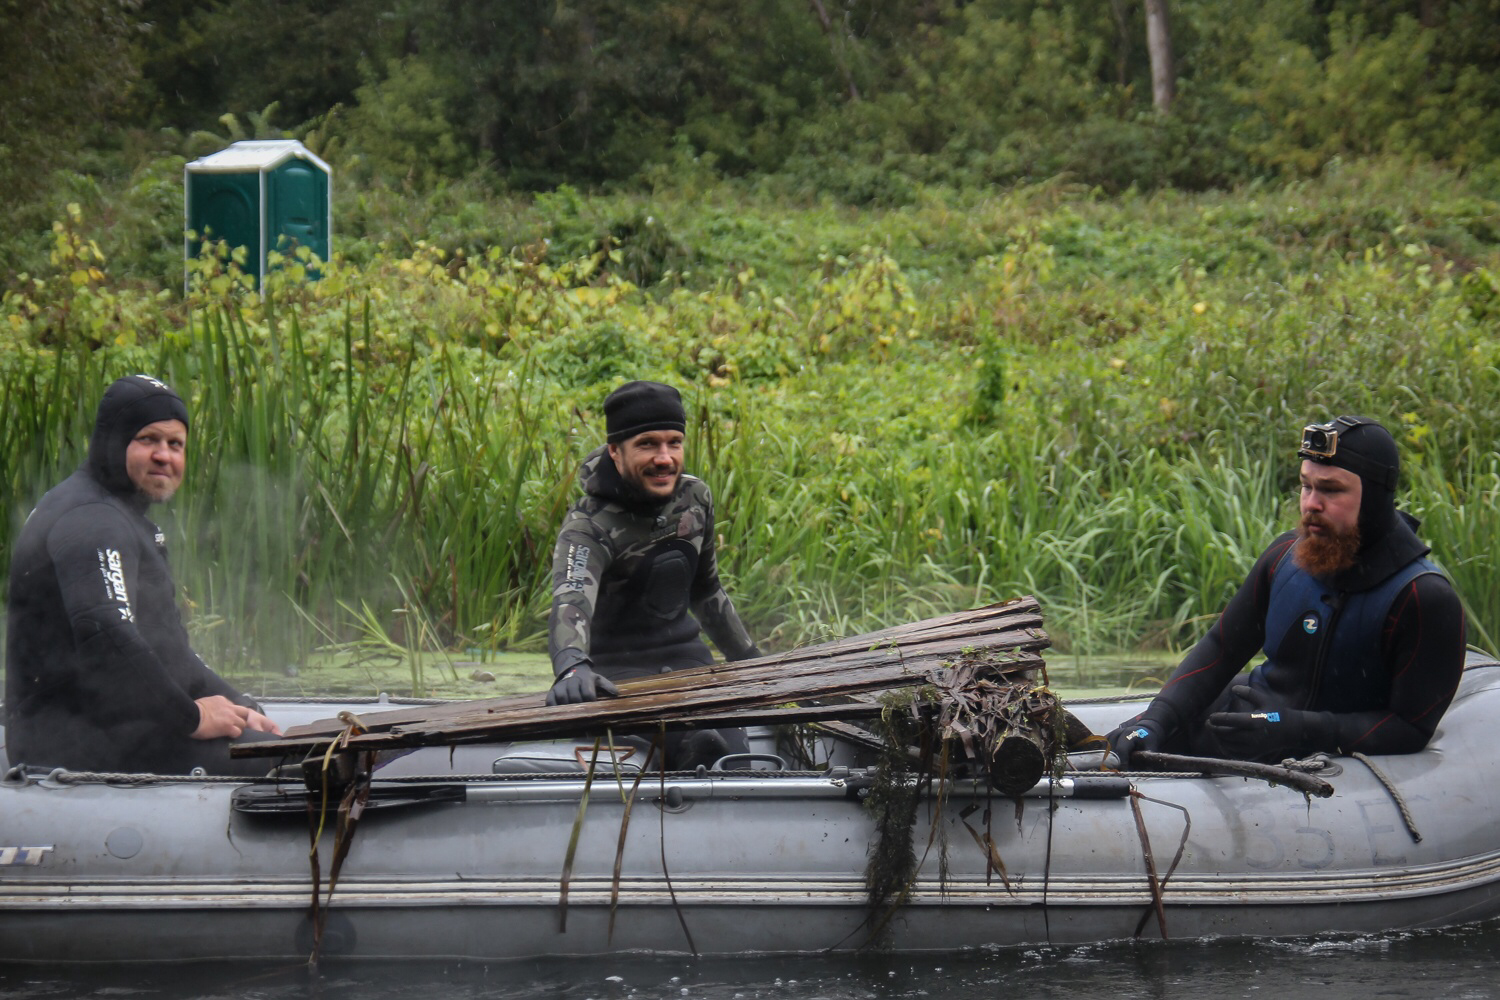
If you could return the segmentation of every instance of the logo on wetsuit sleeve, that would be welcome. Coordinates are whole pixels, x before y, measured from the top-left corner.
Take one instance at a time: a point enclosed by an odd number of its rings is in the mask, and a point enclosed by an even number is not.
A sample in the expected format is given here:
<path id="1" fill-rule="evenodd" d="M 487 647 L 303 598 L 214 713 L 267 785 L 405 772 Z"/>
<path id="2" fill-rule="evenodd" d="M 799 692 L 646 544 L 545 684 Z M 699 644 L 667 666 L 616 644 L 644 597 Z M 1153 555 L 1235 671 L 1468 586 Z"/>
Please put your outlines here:
<path id="1" fill-rule="evenodd" d="M 569 548 L 565 589 L 579 591 L 585 590 L 585 582 L 587 575 L 587 566 L 590 550 L 588 546 L 573 543 Z"/>
<path id="2" fill-rule="evenodd" d="M 112 549 L 98 550 L 100 570 L 105 582 L 107 596 L 115 601 L 122 620 L 134 623 L 134 619 L 123 571 L 123 560 L 118 550 Z"/>
<path id="3" fill-rule="evenodd" d="M 1320 626 L 1320 620 L 1318 616 L 1312 612 L 1303 617 L 1301 624 L 1304 632 L 1310 635 L 1316 634 Z"/>

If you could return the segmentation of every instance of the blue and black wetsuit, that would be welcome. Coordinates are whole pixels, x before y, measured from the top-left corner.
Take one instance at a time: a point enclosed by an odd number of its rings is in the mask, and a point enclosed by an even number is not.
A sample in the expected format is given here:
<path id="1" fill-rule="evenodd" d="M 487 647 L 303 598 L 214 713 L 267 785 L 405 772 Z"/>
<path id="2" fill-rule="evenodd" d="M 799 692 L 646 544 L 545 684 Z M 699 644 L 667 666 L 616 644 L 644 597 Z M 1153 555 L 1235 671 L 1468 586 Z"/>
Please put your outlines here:
<path id="1" fill-rule="evenodd" d="M 1452 585 L 1426 557 L 1430 550 L 1414 535 L 1414 520 L 1392 511 L 1393 520 L 1377 542 L 1362 549 L 1356 566 L 1325 580 L 1298 568 L 1291 554 L 1298 540 L 1292 531 L 1281 535 L 1264 551 L 1214 627 L 1189 652 L 1143 715 L 1173 732 L 1166 749 L 1210 756 L 1274 761 L 1315 752 L 1394 754 L 1415 752 L 1426 745 L 1453 696 L 1462 672 L 1466 644 L 1464 612 Z M 1299 714 L 1293 742 L 1279 745 L 1225 746 L 1205 721 L 1213 711 L 1248 712 L 1268 704 Z M 1263 694 L 1261 704 L 1249 708 L 1228 690 L 1243 668 L 1263 649 L 1267 659 L 1242 679 Z"/>

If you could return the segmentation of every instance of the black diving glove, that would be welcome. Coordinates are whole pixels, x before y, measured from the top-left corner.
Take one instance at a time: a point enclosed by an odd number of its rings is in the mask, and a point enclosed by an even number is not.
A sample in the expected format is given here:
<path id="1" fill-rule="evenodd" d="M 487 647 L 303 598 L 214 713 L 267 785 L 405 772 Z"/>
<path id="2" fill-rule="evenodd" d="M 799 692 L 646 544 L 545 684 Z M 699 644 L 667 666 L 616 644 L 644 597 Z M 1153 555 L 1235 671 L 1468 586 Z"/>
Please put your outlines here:
<path id="1" fill-rule="evenodd" d="M 1119 759 L 1119 769 L 1130 769 L 1132 755 L 1138 751 L 1160 752 L 1166 745 L 1168 737 L 1179 729 L 1178 714 L 1174 706 L 1158 697 L 1152 701 L 1140 715 L 1112 731 L 1106 738 L 1112 751 Z"/>
<path id="2" fill-rule="evenodd" d="M 1321 713 L 1278 707 L 1276 697 L 1269 692 L 1245 685 L 1236 685 L 1231 689 L 1237 703 L 1250 711 L 1212 713 L 1206 722 L 1227 757 L 1251 761 L 1279 762 L 1287 757 L 1298 756 L 1313 750 L 1318 736 L 1324 728 Z"/>
<path id="3" fill-rule="evenodd" d="M 558 674 L 546 698 L 546 704 L 550 706 L 594 701 L 601 695 L 617 697 L 619 693 L 613 682 L 593 670 L 591 664 L 586 658 L 566 668 Z"/>
<path id="4" fill-rule="evenodd" d="M 1141 750 L 1153 752 L 1159 751 L 1166 742 L 1167 730 L 1165 725 L 1148 717 L 1141 716 L 1112 731 L 1106 738 L 1112 751 L 1119 759 L 1119 768 L 1123 770 L 1130 768 L 1132 754 Z"/>

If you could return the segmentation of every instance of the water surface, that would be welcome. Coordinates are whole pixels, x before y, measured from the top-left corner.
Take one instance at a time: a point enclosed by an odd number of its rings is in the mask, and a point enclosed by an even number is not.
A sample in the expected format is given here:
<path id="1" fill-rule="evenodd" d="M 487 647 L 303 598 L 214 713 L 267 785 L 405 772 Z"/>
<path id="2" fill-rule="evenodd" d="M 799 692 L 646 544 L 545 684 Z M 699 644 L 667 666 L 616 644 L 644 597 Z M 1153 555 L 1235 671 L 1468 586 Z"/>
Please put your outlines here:
<path id="1" fill-rule="evenodd" d="M 1445 931 L 1311 940 L 1148 942 L 1053 948 L 1011 949 L 917 958 L 882 955 L 771 957 L 716 959 L 630 957 L 502 963 L 326 963 L 315 973 L 303 967 L 267 968 L 245 965 L 177 966 L 0 966 L 0 1000 L 66 1000 L 86 997 L 125 1000 L 349 1000 L 517 1000 L 541 996 L 587 1000 L 881 1000 L 888 998 L 1125 1000 L 1174 997 L 1251 998 L 1255 1000 L 1383 1000 L 1387 998 L 1500 998 L 1500 924 L 1491 923 Z"/>

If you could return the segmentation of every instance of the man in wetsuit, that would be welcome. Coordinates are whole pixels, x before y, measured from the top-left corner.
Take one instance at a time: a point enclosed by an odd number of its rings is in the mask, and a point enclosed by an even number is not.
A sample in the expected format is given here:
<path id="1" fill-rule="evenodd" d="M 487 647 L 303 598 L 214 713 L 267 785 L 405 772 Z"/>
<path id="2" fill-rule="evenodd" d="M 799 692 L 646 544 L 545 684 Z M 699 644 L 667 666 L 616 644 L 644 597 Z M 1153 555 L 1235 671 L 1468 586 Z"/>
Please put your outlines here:
<path id="1" fill-rule="evenodd" d="M 15 544 L 10 567 L 6 656 L 6 751 L 11 763 L 82 770 L 186 774 L 198 767 L 217 775 L 265 774 L 265 761 L 229 759 L 228 744 L 233 738 L 270 738 L 281 730 L 249 699 L 211 671 L 191 648 L 176 602 L 162 531 L 145 516 L 151 503 L 164 503 L 175 494 L 184 473 L 189 420 L 185 404 L 166 384 L 139 374 L 114 381 L 101 399 L 85 465 L 45 495 L 29 516 Z"/>
<path id="2" fill-rule="evenodd" d="M 1125 767 L 1136 750 L 1183 752 L 1204 756 L 1272 762 L 1317 752 L 1383 754 L 1415 753 L 1426 745 L 1458 687 L 1466 647 L 1464 611 L 1452 585 L 1426 556 L 1430 550 L 1414 534 L 1417 522 L 1394 507 L 1400 460 L 1394 440 L 1381 424 L 1366 418 L 1342 416 L 1329 423 L 1304 428 L 1300 451 L 1300 526 L 1272 541 L 1210 631 L 1192 649 L 1143 713 L 1111 733 L 1109 740 Z M 1262 649 L 1267 658 L 1244 677 L 1236 675 Z"/>
<path id="3" fill-rule="evenodd" d="M 616 693 L 614 682 L 712 663 L 712 654 L 700 636 L 700 625 L 730 661 L 760 656 L 722 585 L 717 570 L 713 499 L 705 483 L 683 472 L 685 413 L 678 390 L 660 382 L 634 381 L 614 390 L 604 402 L 608 441 L 584 460 L 579 478 L 585 495 L 568 511 L 559 533 L 553 556 L 553 598 L 549 624 L 549 650 L 556 677 L 547 704 L 577 703 Z M 682 754 L 667 750 L 670 767 L 690 767 L 720 753 L 748 750 L 742 730 L 698 732 L 686 740 Z"/>

